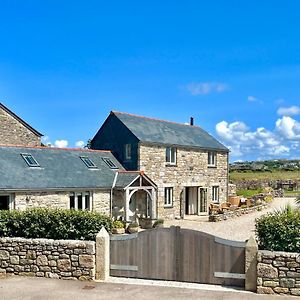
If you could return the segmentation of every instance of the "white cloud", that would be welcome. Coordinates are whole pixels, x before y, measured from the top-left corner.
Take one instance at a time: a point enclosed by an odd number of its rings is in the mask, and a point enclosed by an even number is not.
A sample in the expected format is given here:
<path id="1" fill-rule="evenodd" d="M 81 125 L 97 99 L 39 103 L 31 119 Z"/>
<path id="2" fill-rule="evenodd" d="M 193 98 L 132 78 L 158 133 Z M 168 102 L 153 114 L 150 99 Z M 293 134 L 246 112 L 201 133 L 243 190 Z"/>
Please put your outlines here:
<path id="1" fill-rule="evenodd" d="M 80 140 L 76 142 L 75 145 L 76 147 L 83 148 L 85 146 L 85 142 Z"/>
<path id="2" fill-rule="evenodd" d="M 282 118 L 277 120 L 276 123 L 276 130 L 285 138 L 291 140 L 300 140 L 300 122 L 299 122 L 292 118 L 288 116 L 283 116 Z"/>
<path id="3" fill-rule="evenodd" d="M 249 102 L 255 102 L 259 100 L 255 97 L 253 96 L 248 96 L 247 99 Z"/>
<path id="4" fill-rule="evenodd" d="M 56 140 L 54 144 L 55 147 L 62 148 L 66 148 L 68 145 L 68 141 L 66 140 Z"/>
<path id="5" fill-rule="evenodd" d="M 228 85 L 224 83 L 212 82 L 192 82 L 194 83 L 189 83 L 186 87 L 186 88 L 192 96 L 203 95 L 213 93 L 220 93 L 225 91 L 229 89 L 229 87 Z"/>
<path id="6" fill-rule="evenodd" d="M 292 106 L 290 107 L 281 107 L 277 110 L 277 114 L 279 115 L 286 116 L 290 116 L 299 115 L 300 113 L 300 107 L 298 106 Z"/>
<path id="7" fill-rule="evenodd" d="M 274 130 L 268 130 L 263 127 L 259 127 L 254 130 L 250 130 L 248 126 L 243 122 L 237 121 L 230 123 L 223 121 L 219 122 L 215 127 L 217 134 L 222 142 L 231 150 L 231 158 L 235 159 L 239 158 L 246 159 L 267 159 L 285 157 L 299 157 L 300 153 L 300 122 L 291 118 L 291 117 L 284 116 L 276 121 Z"/>

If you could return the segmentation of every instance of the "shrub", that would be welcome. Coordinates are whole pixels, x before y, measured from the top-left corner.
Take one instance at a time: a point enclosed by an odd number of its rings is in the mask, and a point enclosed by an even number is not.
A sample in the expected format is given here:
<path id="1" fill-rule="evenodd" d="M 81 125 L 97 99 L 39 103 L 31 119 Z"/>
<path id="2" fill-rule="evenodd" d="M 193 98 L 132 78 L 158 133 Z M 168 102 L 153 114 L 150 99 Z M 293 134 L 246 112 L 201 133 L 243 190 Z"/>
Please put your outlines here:
<path id="1" fill-rule="evenodd" d="M 69 239 L 94 240 L 96 235 L 103 226 L 110 232 L 112 225 L 110 218 L 95 212 L 80 211 L 59 209 L 34 208 L 36 209 L 28 209 L 25 211 L 18 211 L 14 210 L 10 211 L 0 211 L 0 236 L 5 237 L 7 236 L 12 237 L 36 238 L 59 239 Z"/>
<path id="2" fill-rule="evenodd" d="M 287 206 L 284 210 L 275 212 L 271 214 L 268 214 L 256 220 L 256 233 L 258 240 L 259 248 L 261 249 L 275 251 L 300 252 L 300 210 Z"/>
<path id="3" fill-rule="evenodd" d="M 123 222 L 119 220 L 115 220 L 112 225 L 113 228 L 124 228 L 125 227 Z"/>
<path id="4" fill-rule="evenodd" d="M 129 224 L 128 227 L 129 228 L 134 228 L 139 227 L 139 224 L 137 222 L 133 222 Z"/>
<path id="5" fill-rule="evenodd" d="M 162 219 L 158 219 L 154 222 L 153 227 L 155 228 L 159 226 L 159 225 L 163 225 L 164 224 L 164 220 Z"/>

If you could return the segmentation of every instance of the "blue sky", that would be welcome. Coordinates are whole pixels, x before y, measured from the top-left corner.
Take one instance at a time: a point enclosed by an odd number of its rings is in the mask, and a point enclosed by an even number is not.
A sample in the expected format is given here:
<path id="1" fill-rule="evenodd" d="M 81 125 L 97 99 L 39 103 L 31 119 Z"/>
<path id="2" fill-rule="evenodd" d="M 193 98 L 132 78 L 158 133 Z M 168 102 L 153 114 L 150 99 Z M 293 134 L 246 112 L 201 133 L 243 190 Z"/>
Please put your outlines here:
<path id="1" fill-rule="evenodd" d="M 220 1 L 91 1 L 28 1 L 0 0 L 0 101 L 45 135 L 45 141 L 54 145 L 74 147 L 78 141 L 86 141 L 94 135 L 110 111 L 115 110 L 180 122 L 188 122 L 190 116 L 195 117 L 195 122 L 220 140 L 231 149 L 231 161 L 238 160 L 282 158 L 300 158 L 300 1 Z"/>

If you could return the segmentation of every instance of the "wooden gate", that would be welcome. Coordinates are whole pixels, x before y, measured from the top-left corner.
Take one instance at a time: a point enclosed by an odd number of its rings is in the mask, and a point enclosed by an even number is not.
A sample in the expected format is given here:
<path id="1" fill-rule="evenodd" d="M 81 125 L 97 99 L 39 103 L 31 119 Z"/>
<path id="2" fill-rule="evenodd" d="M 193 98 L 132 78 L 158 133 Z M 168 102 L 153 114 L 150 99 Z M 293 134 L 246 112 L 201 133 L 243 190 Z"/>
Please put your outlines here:
<path id="1" fill-rule="evenodd" d="M 173 226 L 169 228 L 160 228 L 148 230 L 135 234 L 115 236 L 111 236 L 110 249 L 110 272 L 111 276 L 117 276 L 149 279 L 172 280 L 178 281 L 225 285 L 244 286 L 245 270 L 245 243 L 222 239 L 199 231 L 189 230 Z"/>

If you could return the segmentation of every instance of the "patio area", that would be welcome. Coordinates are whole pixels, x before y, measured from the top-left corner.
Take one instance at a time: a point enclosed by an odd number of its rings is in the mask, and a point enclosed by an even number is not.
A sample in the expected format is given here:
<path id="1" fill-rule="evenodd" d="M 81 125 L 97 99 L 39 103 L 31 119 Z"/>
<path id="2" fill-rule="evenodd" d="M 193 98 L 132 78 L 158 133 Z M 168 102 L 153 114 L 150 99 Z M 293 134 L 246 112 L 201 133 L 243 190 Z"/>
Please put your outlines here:
<path id="1" fill-rule="evenodd" d="M 292 205 L 295 205 L 295 198 L 274 198 L 274 200 L 269 204 L 269 208 L 235 218 L 220 222 L 208 222 L 208 219 L 198 218 L 194 217 L 190 219 L 178 220 L 165 220 L 164 226 L 167 227 L 174 225 L 184 228 L 202 231 L 211 234 L 216 235 L 222 238 L 240 241 L 248 240 L 250 236 L 255 234 L 255 219 L 263 215 L 278 209 L 283 208 L 289 203 Z"/>

